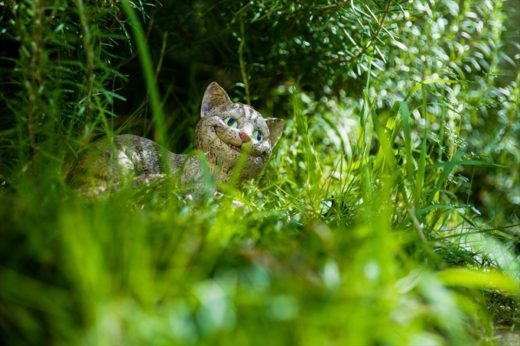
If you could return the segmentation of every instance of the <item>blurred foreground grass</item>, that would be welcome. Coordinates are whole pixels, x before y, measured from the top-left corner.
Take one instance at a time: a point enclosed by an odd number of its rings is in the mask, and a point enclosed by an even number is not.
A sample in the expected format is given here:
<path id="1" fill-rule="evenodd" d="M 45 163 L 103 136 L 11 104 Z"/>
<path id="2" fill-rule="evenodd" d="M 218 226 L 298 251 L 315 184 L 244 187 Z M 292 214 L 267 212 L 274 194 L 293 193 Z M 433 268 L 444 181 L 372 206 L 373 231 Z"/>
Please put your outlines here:
<path id="1" fill-rule="evenodd" d="M 307 122 L 301 106 L 302 93 L 294 89 L 294 109 L 282 141 L 259 182 L 249 184 L 243 192 L 228 186 L 228 195 L 244 203 L 244 208 L 233 206 L 231 197 L 216 200 L 209 195 L 193 202 L 185 201 L 179 192 L 165 188 L 124 189 L 97 200 L 86 200 L 53 173 L 58 167 L 47 166 L 48 171 L 30 174 L 31 167 L 15 181 L 16 194 L 5 188 L 0 195 L 2 225 L 0 288 L 1 338 L 18 343 L 99 344 L 435 344 L 493 343 L 495 326 L 487 308 L 493 291 L 504 297 L 518 296 L 518 260 L 513 253 L 482 230 L 484 226 L 467 214 L 469 208 L 450 199 L 444 178 L 459 163 L 455 157 L 443 165 L 432 162 L 425 151 L 407 157 L 406 141 L 394 151 L 386 146 L 392 131 L 380 129 L 382 141 L 378 151 L 369 155 L 362 136 L 349 144 L 355 154 L 348 161 L 341 153 L 333 160 L 326 150 L 319 151 L 298 129 L 304 125 L 310 134 L 317 132 L 343 146 L 337 127 L 345 121 L 358 128 L 342 113 L 323 113 L 325 121 Z M 406 163 L 411 158 L 422 174 L 409 174 Z M 508 326 L 516 326 L 519 320 L 516 312 L 510 311 Z M 405 104 L 401 104 L 400 117 L 408 117 Z M 517 307 L 506 299 L 500 306 Z"/>

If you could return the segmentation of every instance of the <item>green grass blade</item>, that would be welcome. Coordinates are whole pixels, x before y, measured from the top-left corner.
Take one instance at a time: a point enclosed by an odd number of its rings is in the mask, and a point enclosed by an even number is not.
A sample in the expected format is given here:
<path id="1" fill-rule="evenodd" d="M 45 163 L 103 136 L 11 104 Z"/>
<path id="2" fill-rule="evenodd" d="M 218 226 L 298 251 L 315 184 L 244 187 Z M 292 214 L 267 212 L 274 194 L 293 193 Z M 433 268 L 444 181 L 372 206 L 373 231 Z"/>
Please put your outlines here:
<path id="1" fill-rule="evenodd" d="M 410 120 L 411 119 L 410 114 L 409 108 L 407 102 L 400 102 L 400 112 L 401 118 L 403 122 L 403 130 L 405 142 L 405 157 L 407 177 L 411 186 L 414 182 L 415 178 L 413 171 L 412 142 Z M 415 196 L 416 201 L 418 196 Z"/>
<path id="2" fill-rule="evenodd" d="M 520 291 L 520 287 L 518 281 L 509 276 L 497 271 L 489 271 L 487 272 L 465 268 L 452 268 L 441 271 L 437 274 L 437 278 L 446 285 L 452 286 L 471 288 L 501 290 L 517 296 Z"/>
<path id="3" fill-rule="evenodd" d="M 155 78 L 154 70 L 152 60 L 148 48 L 144 32 L 132 6 L 128 0 L 122 0 L 121 3 L 127 15 L 132 27 L 137 45 L 138 48 L 141 65 L 145 79 L 146 86 L 148 90 L 155 126 L 155 138 L 157 142 L 163 145 L 166 143 L 166 123 Z"/>

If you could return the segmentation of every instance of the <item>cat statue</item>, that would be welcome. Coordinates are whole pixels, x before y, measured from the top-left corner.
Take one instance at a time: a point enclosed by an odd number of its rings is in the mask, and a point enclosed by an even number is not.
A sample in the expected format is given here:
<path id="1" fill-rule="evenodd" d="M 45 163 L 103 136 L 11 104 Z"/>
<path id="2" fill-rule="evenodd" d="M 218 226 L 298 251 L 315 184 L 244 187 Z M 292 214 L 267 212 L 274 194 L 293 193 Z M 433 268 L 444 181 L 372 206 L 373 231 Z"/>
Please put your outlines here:
<path id="1" fill-rule="evenodd" d="M 256 176 L 266 163 L 284 128 L 284 120 L 276 118 L 265 118 L 250 106 L 240 103 L 233 103 L 224 89 L 214 81 L 207 88 L 204 94 L 201 107 L 200 118 L 195 130 L 196 148 L 207 159 L 203 162 L 200 155 L 171 153 L 152 140 L 134 135 L 126 134 L 115 136 L 112 141 L 103 140 L 94 144 L 81 159 L 74 175 L 79 177 L 81 189 L 86 195 L 98 195 L 125 182 L 130 181 L 136 185 L 144 184 L 167 177 L 177 178 L 181 186 L 200 186 L 205 176 L 204 170 L 208 171 L 217 182 L 229 182 L 235 168 L 238 185 Z"/>

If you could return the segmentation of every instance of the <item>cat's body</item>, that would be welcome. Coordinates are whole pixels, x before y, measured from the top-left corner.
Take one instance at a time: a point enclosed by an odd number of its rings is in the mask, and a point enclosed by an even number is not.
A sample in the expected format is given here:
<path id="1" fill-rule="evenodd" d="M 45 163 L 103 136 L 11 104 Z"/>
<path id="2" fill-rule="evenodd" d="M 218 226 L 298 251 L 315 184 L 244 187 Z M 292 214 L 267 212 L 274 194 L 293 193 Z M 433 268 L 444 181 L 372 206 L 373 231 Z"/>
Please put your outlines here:
<path id="1" fill-rule="evenodd" d="M 203 98 L 201 109 L 201 118 L 196 127 L 196 146 L 205 156 L 210 173 L 217 181 L 228 182 L 241 156 L 245 155 L 243 165 L 239 168 L 237 184 L 256 176 L 260 171 L 269 157 L 273 148 L 280 136 L 284 125 L 283 120 L 274 118 L 265 119 L 250 106 L 232 102 L 227 94 L 217 83 L 213 82 L 207 88 Z M 77 171 L 82 186 L 87 188 L 90 194 L 97 194 L 131 179 L 136 184 L 149 182 L 166 176 L 176 178 L 181 185 L 201 185 L 204 175 L 200 156 L 171 153 L 152 140 L 134 135 L 120 135 L 115 137 L 112 142 L 107 140 L 96 143 L 80 162 Z"/>

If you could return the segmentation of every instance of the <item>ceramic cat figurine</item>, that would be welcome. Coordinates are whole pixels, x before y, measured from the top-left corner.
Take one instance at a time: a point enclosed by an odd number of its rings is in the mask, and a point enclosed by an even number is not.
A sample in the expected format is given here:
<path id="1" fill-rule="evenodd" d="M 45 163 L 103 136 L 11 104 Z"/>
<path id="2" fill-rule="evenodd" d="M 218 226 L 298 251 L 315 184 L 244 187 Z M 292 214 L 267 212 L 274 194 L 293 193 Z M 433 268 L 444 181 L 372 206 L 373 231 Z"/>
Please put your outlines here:
<path id="1" fill-rule="evenodd" d="M 263 118 L 261 114 L 251 107 L 241 103 L 233 103 L 224 89 L 213 81 L 207 88 L 204 94 L 201 107 L 201 117 L 196 127 L 196 147 L 206 157 L 211 175 L 219 182 L 228 182 L 242 154 L 247 157 L 238 174 L 238 185 L 256 176 L 265 164 L 282 133 L 284 126 L 284 120 L 275 118 Z M 96 143 L 80 162 L 76 175 L 82 176 L 81 185 L 87 188 L 89 194 L 99 194 L 130 179 L 136 184 L 146 183 L 167 176 L 176 177 L 181 185 L 194 184 L 201 184 L 204 176 L 200 157 L 196 155 L 188 155 L 171 153 L 152 140 L 138 136 L 126 134 L 115 136 L 112 143 L 107 140 Z"/>

